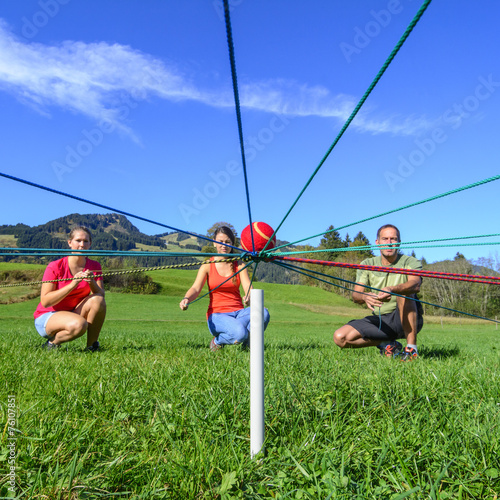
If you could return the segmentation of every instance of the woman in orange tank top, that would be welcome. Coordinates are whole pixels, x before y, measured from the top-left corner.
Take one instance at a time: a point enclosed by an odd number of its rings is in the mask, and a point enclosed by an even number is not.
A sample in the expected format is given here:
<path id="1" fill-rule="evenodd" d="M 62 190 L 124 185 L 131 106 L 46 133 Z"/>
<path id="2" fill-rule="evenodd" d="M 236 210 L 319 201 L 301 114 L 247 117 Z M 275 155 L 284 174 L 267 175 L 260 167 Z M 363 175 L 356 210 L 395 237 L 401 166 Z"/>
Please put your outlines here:
<path id="1" fill-rule="evenodd" d="M 207 313 L 207 321 L 209 329 L 213 337 L 210 344 L 210 350 L 215 351 L 220 349 L 227 344 L 238 344 L 249 345 L 250 316 L 250 308 L 245 308 L 243 304 L 248 305 L 251 283 L 248 273 L 243 264 L 236 261 L 224 261 L 225 257 L 230 256 L 236 243 L 236 239 L 232 231 L 226 226 L 219 226 L 214 235 L 216 251 L 220 256 L 210 259 L 210 264 L 201 265 L 194 283 L 180 302 L 180 309 L 186 310 L 190 302 L 196 299 L 207 281 L 210 294 L 210 301 Z M 270 317 L 268 311 L 264 308 L 264 329 L 268 325 Z M 240 285 L 243 289 L 244 293 L 243 301 L 240 292 Z"/>

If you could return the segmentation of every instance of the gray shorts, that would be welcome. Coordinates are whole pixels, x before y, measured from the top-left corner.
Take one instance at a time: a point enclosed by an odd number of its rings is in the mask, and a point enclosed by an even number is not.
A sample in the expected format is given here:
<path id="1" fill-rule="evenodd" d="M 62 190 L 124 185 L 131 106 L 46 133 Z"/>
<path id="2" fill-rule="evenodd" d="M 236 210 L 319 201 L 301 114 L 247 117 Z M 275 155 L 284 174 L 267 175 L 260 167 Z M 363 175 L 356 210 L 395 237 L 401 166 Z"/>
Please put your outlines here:
<path id="1" fill-rule="evenodd" d="M 357 330 L 364 339 L 385 340 L 391 341 L 393 340 L 405 338 L 404 330 L 403 329 L 400 318 L 399 310 L 396 308 L 393 312 L 381 315 L 371 315 L 361 319 L 351 320 L 348 324 Z M 417 334 L 423 328 L 423 316 L 417 312 Z"/>

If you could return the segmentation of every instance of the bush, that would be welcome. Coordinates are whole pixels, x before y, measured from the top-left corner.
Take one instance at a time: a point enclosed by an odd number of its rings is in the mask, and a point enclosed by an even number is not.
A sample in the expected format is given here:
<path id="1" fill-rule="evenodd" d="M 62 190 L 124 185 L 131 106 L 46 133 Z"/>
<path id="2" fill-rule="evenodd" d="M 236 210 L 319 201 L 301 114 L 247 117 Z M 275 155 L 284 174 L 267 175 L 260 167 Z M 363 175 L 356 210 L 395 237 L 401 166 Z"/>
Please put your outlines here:
<path id="1" fill-rule="evenodd" d="M 104 288 L 106 290 L 124 293 L 143 294 L 157 294 L 160 290 L 160 285 L 154 282 L 151 277 L 147 276 L 144 272 L 136 272 L 138 273 L 122 274 L 113 275 L 104 277 Z"/>

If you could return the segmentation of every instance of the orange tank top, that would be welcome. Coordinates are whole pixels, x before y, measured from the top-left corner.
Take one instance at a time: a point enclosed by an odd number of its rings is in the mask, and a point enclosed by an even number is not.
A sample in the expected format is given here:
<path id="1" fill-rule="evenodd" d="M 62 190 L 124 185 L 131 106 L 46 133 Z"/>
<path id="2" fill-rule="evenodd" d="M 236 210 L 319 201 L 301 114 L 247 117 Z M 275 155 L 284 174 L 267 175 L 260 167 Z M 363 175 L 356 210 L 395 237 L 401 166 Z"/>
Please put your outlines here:
<path id="1" fill-rule="evenodd" d="M 236 286 L 233 282 L 233 277 L 225 277 L 220 275 L 217 270 L 215 263 L 211 261 L 208 277 L 208 286 L 210 293 L 210 301 L 207 313 L 207 318 L 213 313 L 232 312 L 243 308 L 242 298 L 240 292 L 240 276 L 236 274 Z"/>

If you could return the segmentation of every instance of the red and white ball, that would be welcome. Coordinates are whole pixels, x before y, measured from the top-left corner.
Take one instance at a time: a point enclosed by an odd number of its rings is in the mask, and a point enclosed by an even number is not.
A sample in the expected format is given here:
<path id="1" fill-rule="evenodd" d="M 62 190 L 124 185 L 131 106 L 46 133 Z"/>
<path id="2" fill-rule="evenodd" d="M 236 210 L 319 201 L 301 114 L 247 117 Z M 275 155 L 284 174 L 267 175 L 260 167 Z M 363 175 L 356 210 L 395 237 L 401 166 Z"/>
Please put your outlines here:
<path id="1" fill-rule="evenodd" d="M 264 222 L 255 222 L 252 224 L 253 234 L 253 241 L 254 247 L 252 244 L 252 237 L 250 225 L 244 228 L 241 234 L 240 239 L 241 245 L 243 249 L 249 252 L 253 251 L 258 252 L 262 251 L 265 246 L 267 251 L 275 247 L 276 243 L 276 235 L 273 236 L 274 231 L 271 226 Z"/>

